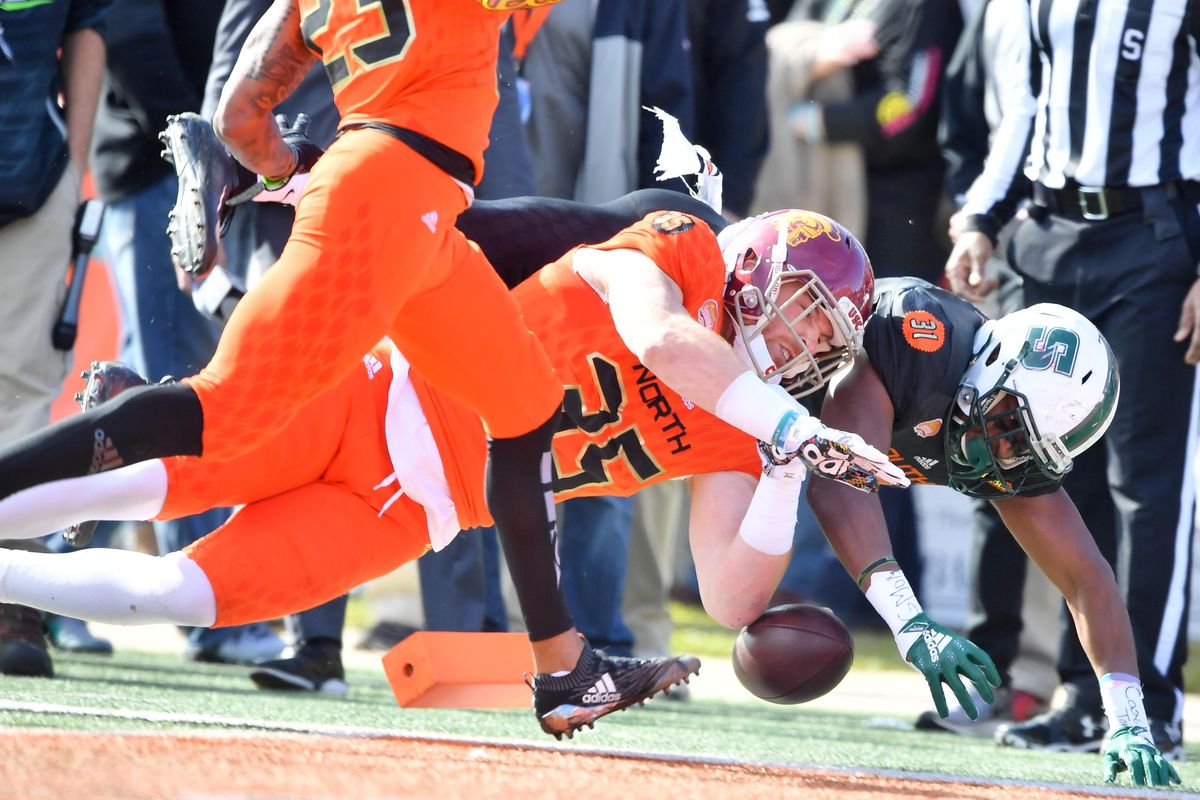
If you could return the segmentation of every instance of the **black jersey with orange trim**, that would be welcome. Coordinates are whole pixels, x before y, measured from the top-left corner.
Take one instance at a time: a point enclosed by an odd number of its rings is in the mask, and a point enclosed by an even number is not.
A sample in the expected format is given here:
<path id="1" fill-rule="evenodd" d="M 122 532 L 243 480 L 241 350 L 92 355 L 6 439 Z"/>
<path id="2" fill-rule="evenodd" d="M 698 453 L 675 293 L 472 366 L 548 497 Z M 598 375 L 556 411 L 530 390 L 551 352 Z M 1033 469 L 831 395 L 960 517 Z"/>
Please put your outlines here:
<path id="1" fill-rule="evenodd" d="M 875 307 L 865 326 L 863 346 L 867 357 L 882 382 L 892 402 L 894 416 L 890 459 L 903 469 L 913 483 L 948 484 L 943 429 L 961 379 L 971 358 L 975 334 L 986 318 L 968 302 L 922 280 L 911 278 L 877 279 Z"/>

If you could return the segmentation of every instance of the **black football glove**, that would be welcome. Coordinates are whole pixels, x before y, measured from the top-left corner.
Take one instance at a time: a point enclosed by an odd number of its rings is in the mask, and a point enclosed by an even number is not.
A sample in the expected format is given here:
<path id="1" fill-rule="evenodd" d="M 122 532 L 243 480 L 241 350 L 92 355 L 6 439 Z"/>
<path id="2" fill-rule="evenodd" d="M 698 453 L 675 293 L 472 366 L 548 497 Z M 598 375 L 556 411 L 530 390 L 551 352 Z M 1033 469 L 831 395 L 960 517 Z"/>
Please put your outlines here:
<path id="1" fill-rule="evenodd" d="M 295 169 L 288 179 L 294 175 L 308 173 L 324 153 L 323 149 L 308 137 L 307 132 L 311 121 L 308 115 L 299 112 L 289 126 L 286 116 L 281 114 L 275 116 L 275 120 L 284 141 L 296 153 L 297 161 Z"/>

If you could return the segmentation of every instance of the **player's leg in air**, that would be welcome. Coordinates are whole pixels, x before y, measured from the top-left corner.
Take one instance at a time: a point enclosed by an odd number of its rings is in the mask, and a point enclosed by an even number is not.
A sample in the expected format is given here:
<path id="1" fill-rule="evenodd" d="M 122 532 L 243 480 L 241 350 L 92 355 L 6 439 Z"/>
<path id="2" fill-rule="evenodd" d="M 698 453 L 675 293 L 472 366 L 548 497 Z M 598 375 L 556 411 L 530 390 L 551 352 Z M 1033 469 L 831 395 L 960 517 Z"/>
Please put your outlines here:
<path id="1" fill-rule="evenodd" d="M 588 648 L 577 634 L 558 583 L 558 563 L 549 448 L 557 427 L 564 388 L 541 348 L 522 323 L 517 304 L 479 249 L 454 229 L 447 252 L 444 280 L 433 282 L 433 288 L 415 295 L 393 324 L 389 335 L 417 373 L 479 414 L 488 434 L 487 503 L 497 526 L 534 651 L 536 674 L 533 682 L 535 710 L 545 731 L 561 736 L 618 709 L 637 703 L 688 677 L 700 666 L 695 658 L 638 660 L 613 658 Z M 616 690 L 599 694 L 592 689 L 607 672 Z M 400 208 L 420 200 L 398 200 Z M 530 484 L 529 476 L 540 476 L 539 482 Z"/>
<path id="2" fill-rule="evenodd" d="M 92 620 L 125 624 L 166 623 L 210 627 L 268 619 L 310 607 L 419 556 L 429 544 L 424 512 L 414 501 L 396 494 L 383 480 L 394 470 L 380 426 L 388 405 L 389 374 L 385 365 L 361 369 L 299 411 L 291 423 L 248 454 L 223 463 L 191 458 L 152 460 L 123 468 L 37 486 L 0 501 L 0 526 L 13 538 L 37 537 L 85 519 L 174 519 L 214 507 L 246 504 L 228 523 L 181 552 L 158 557 L 122 550 L 92 549 L 62 555 L 0 550 L 0 598 Z"/>

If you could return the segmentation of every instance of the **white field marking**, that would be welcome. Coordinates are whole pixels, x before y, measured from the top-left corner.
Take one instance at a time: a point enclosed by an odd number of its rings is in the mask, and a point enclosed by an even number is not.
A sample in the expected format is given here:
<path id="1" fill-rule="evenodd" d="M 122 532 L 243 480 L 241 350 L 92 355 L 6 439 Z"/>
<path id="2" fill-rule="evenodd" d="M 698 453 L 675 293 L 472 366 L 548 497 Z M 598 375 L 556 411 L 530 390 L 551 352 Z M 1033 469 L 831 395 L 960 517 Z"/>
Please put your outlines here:
<path id="1" fill-rule="evenodd" d="M 147 711 L 133 711 L 43 703 L 0 700 L 0 710 L 46 714 L 218 726 L 242 729 L 234 731 L 122 732 L 100 731 L 68 731 L 39 728 L 0 728 L 0 736 L 22 736 L 51 733 L 57 736 L 203 737 L 240 739 L 255 737 L 255 730 L 283 734 L 282 738 L 298 738 L 301 734 L 357 739 L 394 739 L 416 742 L 465 744 L 508 750 L 530 750 L 550 752 L 570 752 L 589 756 L 625 758 L 641 761 L 734 767 L 750 766 L 840 774 L 856 777 L 898 779 L 944 784 L 1049 789 L 1099 797 L 1132 798 L 1156 798 L 1160 800 L 1196 800 L 1196 794 L 1129 787 L 1019 780 L 995 780 L 938 773 L 823 766 L 793 761 L 757 760 L 676 754 L 508 740 L 495 740 L 448 734 L 423 734 L 375 728 L 295 722 L 277 722 L 231 717 Z M 1097 775 L 1100 770 L 1100 760 L 1097 756 Z"/>

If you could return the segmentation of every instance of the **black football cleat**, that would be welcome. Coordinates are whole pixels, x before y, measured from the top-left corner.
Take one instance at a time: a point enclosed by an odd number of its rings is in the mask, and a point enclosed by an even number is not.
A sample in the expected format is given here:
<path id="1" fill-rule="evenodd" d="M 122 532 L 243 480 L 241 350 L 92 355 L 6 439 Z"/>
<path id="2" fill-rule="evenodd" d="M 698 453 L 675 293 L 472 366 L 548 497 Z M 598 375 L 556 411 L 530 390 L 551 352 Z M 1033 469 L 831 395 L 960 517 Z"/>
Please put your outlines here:
<path id="1" fill-rule="evenodd" d="M 1155 744 L 1159 749 L 1166 761 L 1181 761 L 1186 760 L 1182 742 L 1182 722 L 1174 723 L 1162 720 L 1150 719 L 1149 724 L 1150 732 Z"/>
<path id="2" fill-rule="evenodd" d="M 74 398 L 84 412 L 109 400 L 132 387 L 148 385 L 149 381 L 134 370 L 121 362 L 115 361 L 93 361 L 87 369 L 80 376 L 86 383 L 84 390 L 75 394 Z"/>
<path id="3" fill-rule="evenodd" d="M 569 738 L 583 726 L 593 727 L 596 719 L 645 701 L 677 684 L 685 683 L 701 668 L 699 659 L 689 656 L 642 659 L 611 656 L 586 644 L 579 660 L 570 674 L 559 676 L 541 673 L 527 680 L 533 692 L 534 711 L 543 730 L 561 740 L 564 734 Z"/>
<path id="4" fill-rule="evenodd" d="M 1107 731 L 1107 721 L 1103 714 L 1093 714 L 1071 706 L 1063 706 L 1043 713 L 1024 722 L 1002 725 L 995 731 L 995 740 L 998 744 L 1025 749 L 1053 752 L 1099 752 Z"/>
<path id="5" fill-rule="evenodd" d="M 317 692 L 341 695 L 346 695 L 348 690 L 339 646 L 333 642 L 303 642 L 293 656 L 259 663 L 250 671 L 250 678 L 259 688 L 286 691 Z"/>
<path id="6" fill-rule="evenodd" d="M 112 361 L 93 361 L 80 377 L 86 381 L 85 389 L 75 394 L 74 398 L 80 405 L 82 413 L 100 404 L 133 387 L 147 385 L 149 381 L 132 369 L 120 362 Z M 85 547 L 91 540 L 98 523 L 92 520 L 69 526 L 63 530 L 63 537 L 73 546 L 79 548 Z M 166 378 L 164 382 L 174 379 Z"/>
<path id="7" fill-rule="evenodd" d="M 230 206 L 249 199 L 263 188 L 256 176 L 240 165 L 226 150 L 208 121 L 199 115 L 190 112 L 167 117 L 167 127 L 158 136 L 166 147 L 162 156 L 175 167 L 178 178 L 178 190 L 176 203 L 169 216 L 168 233 L 172 245 L 171 254 L 182 269 L 197 276 L 207 275 L 216 262 L 219 235 Z"/>

